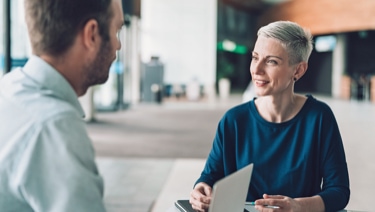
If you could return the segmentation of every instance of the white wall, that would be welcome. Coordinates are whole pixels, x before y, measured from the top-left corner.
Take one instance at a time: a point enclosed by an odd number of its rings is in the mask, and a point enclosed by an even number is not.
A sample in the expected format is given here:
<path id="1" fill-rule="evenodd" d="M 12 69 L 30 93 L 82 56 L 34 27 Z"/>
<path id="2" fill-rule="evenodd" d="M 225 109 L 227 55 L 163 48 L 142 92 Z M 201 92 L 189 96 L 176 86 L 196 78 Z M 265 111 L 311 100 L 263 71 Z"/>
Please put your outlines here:
<path id="1" fill-rule="evenodd" d="M 215 82 L 216 74 L 216 52 L 217 0 L 142 0 L 141 23 L 141 56 L 142 62 L 149 62 L 151 55 L 157 55 L 165 65 L 164 79 L 165 83 L 189 83 L 194 77 L 202 84 L 210 85 Z"/>

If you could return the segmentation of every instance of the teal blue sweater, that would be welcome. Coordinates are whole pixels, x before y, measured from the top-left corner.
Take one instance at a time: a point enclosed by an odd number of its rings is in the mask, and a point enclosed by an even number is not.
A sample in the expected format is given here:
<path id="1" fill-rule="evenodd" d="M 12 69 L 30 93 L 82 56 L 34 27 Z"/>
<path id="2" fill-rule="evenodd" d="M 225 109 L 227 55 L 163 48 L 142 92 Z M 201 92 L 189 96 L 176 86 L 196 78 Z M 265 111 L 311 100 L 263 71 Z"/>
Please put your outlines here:
<path id="1" fill-rule="evenodd" d="M 343 144 L 336 120 L 329 106 L 308 95 L 308 99 L 298 114 L 291 120 L 281 123 L 272 123 L 265 120 L 258 113 L 253 100 L 235 107 L 227 111 L 219 123 L 213 145 L 202 174 L 196 183 L 205 182 L 212 186 L 217 181 L 250 163 L 254 163 L 254 168 L 248 193 L 247 202 L 262 198 L 263 193 L 285 195 L 293 198 L 300 197 L 308 197 L 320 194 L 324 202 L 326 211 L 336 211 L 342 209 L 347 205 L 350 195 L 348 171 Z"/>

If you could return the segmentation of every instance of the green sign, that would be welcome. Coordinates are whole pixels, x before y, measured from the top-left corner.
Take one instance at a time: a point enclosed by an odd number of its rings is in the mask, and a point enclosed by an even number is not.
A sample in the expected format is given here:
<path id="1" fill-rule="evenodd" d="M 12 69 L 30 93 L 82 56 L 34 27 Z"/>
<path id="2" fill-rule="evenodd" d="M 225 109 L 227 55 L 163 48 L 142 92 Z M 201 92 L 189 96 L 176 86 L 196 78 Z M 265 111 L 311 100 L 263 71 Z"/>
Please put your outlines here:
<path id="1" fill-rule="evenodd" d="M 228 40 L 225 40 L 221 42 L 218 42 L 217 47 L 218 50 L 226 51 L 241 54 L 246 54 L 248 50 L 246 46 L 242 45 L 239 45 L 233 42 Z"/>

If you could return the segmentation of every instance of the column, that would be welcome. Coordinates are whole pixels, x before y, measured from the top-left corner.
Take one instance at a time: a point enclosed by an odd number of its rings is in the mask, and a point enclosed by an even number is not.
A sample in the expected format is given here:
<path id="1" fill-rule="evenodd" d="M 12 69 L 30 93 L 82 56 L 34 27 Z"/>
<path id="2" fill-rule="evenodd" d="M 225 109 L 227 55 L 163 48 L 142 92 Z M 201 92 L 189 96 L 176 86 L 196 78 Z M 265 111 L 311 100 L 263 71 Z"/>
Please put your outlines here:
<path id="1" fill-rule="evenodd" d="M 130 68 L 131 74 L 131 88 L 130 94 L 131 92 L 130 102 L 131 104 L 135 104 L 139 103 L 140 99 L 140 84 L 141 76 L 140 69 L 141 71 L 140 62 L 140 55 L 139 28 L 139 18 L 136 16 L 132 16 L 131 27 L 130 25 L 131 32 L 132 44 L 130 48 L 131 48 Z"/>
<path id="2" fill-rule="evenodd" d="M 332 97 L 337 98 L 339 98 L 343 95 L 342 90 L 342 77 L 345 75 L 346 71 L 346 63 L 347 41 L 347 35 L 345 34 L 337 34 L 336 37 L 336 46 L 333 52 L 332 63 Z"/>

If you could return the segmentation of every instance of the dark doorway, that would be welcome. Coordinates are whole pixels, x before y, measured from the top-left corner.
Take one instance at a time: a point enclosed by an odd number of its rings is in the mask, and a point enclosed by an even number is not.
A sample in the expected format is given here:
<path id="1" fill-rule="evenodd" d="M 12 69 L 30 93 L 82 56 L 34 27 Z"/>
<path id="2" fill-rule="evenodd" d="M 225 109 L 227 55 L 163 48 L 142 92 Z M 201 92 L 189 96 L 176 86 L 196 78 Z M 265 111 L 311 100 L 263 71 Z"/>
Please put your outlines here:
<path id="1" fill-rule="evenodd" d="M 298 93 L 314 93 L 331 96 L 332 87 L 332 52 L 318 52 L 313 50 L 309 60 L 309 66 L 305 74 L 295 85 L 295 91 Z"/>

